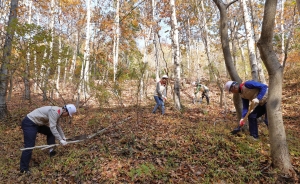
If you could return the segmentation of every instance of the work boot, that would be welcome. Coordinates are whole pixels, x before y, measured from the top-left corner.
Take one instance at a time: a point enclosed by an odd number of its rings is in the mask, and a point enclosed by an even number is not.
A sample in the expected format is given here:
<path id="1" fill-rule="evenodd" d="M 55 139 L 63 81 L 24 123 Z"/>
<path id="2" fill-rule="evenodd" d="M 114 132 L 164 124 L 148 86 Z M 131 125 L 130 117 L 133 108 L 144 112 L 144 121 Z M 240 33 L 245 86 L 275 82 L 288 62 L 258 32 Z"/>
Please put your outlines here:
<path id="1" fill-rule="evenodd" d="M 28 170 L 21 170 L 20 173 L 23 174 L 30 175 L 32 173 Z"/>
<path id="2" fill-rule="evenodd" d="M 248 139 L 251 141 L 258 141 L 259 139 L 259 138 L 251 135 L 247 137 L 249 138 Z"/>
<path id="3" fill-rule="evenodd" d="M 52 157 L 56 155 L 56 151 L 52 150 L 54 151 L 52 151 L 49 153 L 50 157 Z"/>

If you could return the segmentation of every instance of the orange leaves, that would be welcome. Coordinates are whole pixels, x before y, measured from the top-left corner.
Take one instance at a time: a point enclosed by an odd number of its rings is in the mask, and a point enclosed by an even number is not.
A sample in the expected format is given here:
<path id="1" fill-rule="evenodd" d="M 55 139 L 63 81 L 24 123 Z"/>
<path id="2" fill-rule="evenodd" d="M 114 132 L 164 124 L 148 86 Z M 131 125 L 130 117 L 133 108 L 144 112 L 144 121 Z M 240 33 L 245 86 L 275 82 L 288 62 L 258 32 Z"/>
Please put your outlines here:
<path id="1" fill-rule="evenodd" d="M 61 0 L 61 2 L 65 5 L 77 5 L 81 3 L 80 0 Z"/>

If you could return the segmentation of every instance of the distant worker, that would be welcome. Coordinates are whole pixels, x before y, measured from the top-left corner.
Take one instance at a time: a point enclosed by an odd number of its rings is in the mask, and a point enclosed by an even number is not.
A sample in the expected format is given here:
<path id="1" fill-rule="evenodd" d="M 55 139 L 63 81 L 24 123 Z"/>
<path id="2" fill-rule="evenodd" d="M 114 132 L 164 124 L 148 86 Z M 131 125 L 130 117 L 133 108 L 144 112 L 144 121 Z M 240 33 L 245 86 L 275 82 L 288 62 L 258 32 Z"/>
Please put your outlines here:
<path id="1" fill-rule="evenodd" d="M 156 113 L 157 108 L 161 107 L 161 114 L 164 115 L 165 113 L 165 103 L 164 103 L 167 99 L 166 84 L 167 86 L 168 77 L 167 75 L 163 75 L 161 79 L 161 80 L 156 83 L 156 87 L 154 93 L 154 97 L 156 104 L 152 112 L 152 113 Z"/>
<path id="2" fill-rule="evenodd" d="M 258 118 L 265 114 L 265 123 L 268 127 L 268 123 L 266 107 L 268 92 L 268 86 L 262 83 L 256 81 L 250 80 L 244 82 L 240 84 L 238 82 L 234 81 L 228 81 L 225 85 L 225 91 L 229 92 L 230 93 L 239 93 L 242 100 L 243 105 L 242 114 L 242 118 L 239 123 L 238 127 L 232 131 L 232 134 L 235 134 L 240 131 L 240 128 L 243 127 L 247 120 L 248 119 L 244 119 L 248 111 L 249 106 L 250 102 L 251 102 L 257 105 L 254 109 L 249 115 L 248 117 L 250 136 L 252 136 L 256 141 L 258 138 Z"/>
<path id="3" fill-rule="evenodd" d="M 200 98 L 199 96 L 199 103 L 201 103 L 202 102 L 204 97 L 205 97 L 208 105 L 209 105 L 209 89 L 208 87 L 204 85 L 199 83 L 200 82 L 193 82 L 192 84 L 194 87 L 194 96 L 193 103 L 196 104 L 194 103 L 198 102 L 198 97 L 197 97 L 199 92 L 202 92 L 201 99 Z"/>
<path id="4" fill-rule="evenodd" d="M 43 134 L 47 136 L 47 145 L 55 144 L 55 138 L 60 141 L 61 145 L 67 145 L 66 138 L 64 134 L 60 125 L 59 120 L 63 117 L 72 116 L 76 111 L 76 107 L 72 104 L 68 104 L 62 107 L 54 106 L 46 106 L 38 108 L 27 114 L 25 118 L 23 119 L 21 127 L 23 131 L 24 141 L 24 148 L 34 147 L 36 139 L 37 133 Z M 32 153 L 32 149 L 28 149 L 23 151 L 22 152 L 20 163 L 20 173 L 30 174 L 29 168 L 29 164 L 31 159 Z M 53 156 L 57 153 L 51 148 L 49 154 L 51 158 Z"/>

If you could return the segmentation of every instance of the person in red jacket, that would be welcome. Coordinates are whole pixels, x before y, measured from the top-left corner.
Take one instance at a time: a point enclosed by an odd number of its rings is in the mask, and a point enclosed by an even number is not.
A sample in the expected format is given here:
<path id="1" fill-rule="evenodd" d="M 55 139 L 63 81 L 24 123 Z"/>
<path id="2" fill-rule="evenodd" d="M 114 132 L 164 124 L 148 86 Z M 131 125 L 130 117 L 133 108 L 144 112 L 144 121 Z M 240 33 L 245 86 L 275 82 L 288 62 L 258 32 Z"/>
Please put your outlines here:
<path id="1" fill-rule="evenodd" d="M 29 113 L 23 120 L 21 126 L 23 131 L 24 137 L 24 148 L 33 147 L 35 146 L 35 141 L 38 132 L 47 136 L 47 145 L 55 144 L 55 138 L 60 141 L 61 145 L 67 145 L 66 138 L 59 123 L 60 118 L 65 117 L 72 116 L 76 111 L 76 107 L 72 104 L 68 104 L 62 107 L 52 106 L 46 106 L 38 108 Z M 32 153 L 32 149 L 22 151 L 20 163 L 20 172 L 23 173 L 30 174 L 29 168 L 29 164 L 31 159 Z M 52 149 L 50 149 L 50 157 L 54 156 L 57 153 Z"/>
<path id="2" fill-rule="evenodd" d="M 248 117 L 249 127 L 250 137 L 251 135 L 254 139 L 258 139 L 258 123 L 257 119 L 263 115 L 265 114 L 265 124 L 268 125 L 267 113 L 266 106 L 268 94 L 268 86 L 259 82 L 251 80 L 250 80 L 240 84 L 238 82 L 234 81 L 228 81 L 225 85 L 225 91 L 233 93 L 239 93 L 241 98 L 242 98 L 243 107 L 242 112 L 242 118 L 239 125 L 236 129 L 232 131 L 233 134 L 237 133 L 247 120 L 244 119 L 244 118 L 248 111 L 250 101 L 251 102 L 257 104 L 257 105 L 254 109 L 249 115 Z"/>

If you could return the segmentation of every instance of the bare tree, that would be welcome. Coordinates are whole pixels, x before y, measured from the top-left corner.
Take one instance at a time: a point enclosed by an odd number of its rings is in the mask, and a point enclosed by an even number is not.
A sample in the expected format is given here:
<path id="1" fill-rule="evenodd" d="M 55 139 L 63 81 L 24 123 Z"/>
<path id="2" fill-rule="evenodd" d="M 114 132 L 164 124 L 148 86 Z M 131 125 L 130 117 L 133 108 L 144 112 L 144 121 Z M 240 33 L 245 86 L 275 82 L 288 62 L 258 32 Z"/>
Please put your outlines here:
<path id="1" fill-rule="evenodd" d="M 296 174 L 291 163 L 286 139 L 286 135 L 282 115 L 282 108 L 281 104 L 282 100 L 283 68 L 278 59 L 275 52 L 274 52 L 272 43 L 276 12 L 277 0 L 266 0 L 264 11 L 263 21 L 262 26 L 261 36 L 257 44 L 263 61 L 267 69 L 269 76 L 269 91 L 267 107 L 269 124 L 269 130 L 272 162 L 274 167 L 279 169 L 282 175 L 279 176 L 290 177 L 296 177 Z"/>

